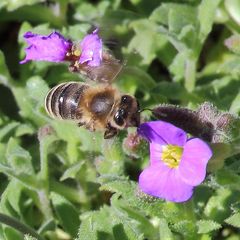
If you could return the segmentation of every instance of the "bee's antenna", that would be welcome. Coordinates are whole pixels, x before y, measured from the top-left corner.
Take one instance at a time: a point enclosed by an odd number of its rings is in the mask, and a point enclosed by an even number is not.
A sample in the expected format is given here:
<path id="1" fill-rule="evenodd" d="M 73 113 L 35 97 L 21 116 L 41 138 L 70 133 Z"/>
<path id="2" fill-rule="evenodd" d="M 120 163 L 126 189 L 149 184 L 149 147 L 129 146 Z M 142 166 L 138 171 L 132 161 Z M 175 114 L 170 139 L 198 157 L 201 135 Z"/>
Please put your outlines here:
<path id="1" fill-rule="evenodd" d="M 147 108 L 145 108 L 138 111 L 140 113 L 147 110 L 152 112 L 154 110 Z"/>

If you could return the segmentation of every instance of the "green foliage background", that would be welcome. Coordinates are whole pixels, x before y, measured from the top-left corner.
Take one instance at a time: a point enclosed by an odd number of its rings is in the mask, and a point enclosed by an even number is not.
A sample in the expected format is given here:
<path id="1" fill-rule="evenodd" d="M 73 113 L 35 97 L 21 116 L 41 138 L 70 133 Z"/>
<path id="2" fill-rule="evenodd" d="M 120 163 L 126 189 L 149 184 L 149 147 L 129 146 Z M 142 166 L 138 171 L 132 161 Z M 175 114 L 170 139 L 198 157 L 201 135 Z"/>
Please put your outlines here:
<path id="1" fill-rule="evenodd" d="M 42 34 L 48 34 L 54 29 L 58 30 L 65 36 L 77 41 L 81 39 L 91 27 L 98 26 L 106 45 L 112 49 L 116 56 L 122 58 L 126 63 L 122 72 L 115 84 L 123 91 L 134 95 L 139 99 L 141 107 L 153 107 L 160 103 L 172 103 L 194 109 L 204 101 L 212 101 L 220 110 L 229 111 L 237 115 L 240 110 L 240 41 L 238 35 L 240 31 L 240 0 L 116 0 L 110 1 L 46 0 L 1 0 L 0 5 L 0 170 L 0 189 L 1 195 L 0 212 L 31 228 L 36 234 L 26 231 L 29 235 L 24 237 L 20 232 L 5 224 L 0 225 L 0 239 L 13 240 L 32 240 L 34 236 L 40 239 L 115 240 L 226 239 L 240 239 L 240 169 L 239 154 L 227 159 L 222 168 L 215 167 L 202 185 L 197 187 L 191 201 L 181 204 L 176 204 L 145 196 L 139 192 L 137 185 L 138 175 L 148 163 L 148 152 L 145 146 L 132 157 L 121 145 L 128 132 L 123 132 L 114 140 L 103 140 L 103 133 L 92 133 L 69 123 L 52 120 L 47 116 L 44 107 L 44 98 L 49 88 L 61 82 L 83 80 L 79 75 L 68 72 L 67 65 L 42 62 L 33 62 L 20 66 L 19 61 L 24 58 L 24 44 L 23 35 L 27 30 Z M 224 45 L 224 40 L 234 34 L 236 40 L 229 50 Z M 148 113 L 143 113 L 143 119 L 149 119 Z M 0 214 L 0 222 L 4 219 Z"/>

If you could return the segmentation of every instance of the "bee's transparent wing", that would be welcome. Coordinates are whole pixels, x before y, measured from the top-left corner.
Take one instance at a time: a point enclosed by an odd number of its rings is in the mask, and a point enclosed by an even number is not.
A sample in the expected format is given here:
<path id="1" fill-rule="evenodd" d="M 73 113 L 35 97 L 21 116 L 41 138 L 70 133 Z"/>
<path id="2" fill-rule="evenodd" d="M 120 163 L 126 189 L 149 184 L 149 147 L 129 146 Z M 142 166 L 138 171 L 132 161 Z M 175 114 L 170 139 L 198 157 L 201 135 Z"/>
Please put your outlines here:
<path id="1" fill-rule="evenodd" d="M 76 61 L 75 61 L 69 66 L 69 70 L 72 72 L 78 72 L 83 75 L 87 78 L 93 81 L 101 83 L 111 83 L 117 76 L 121 71 L 123 66 L 123 65 L 120 60 L 119 60 L 114 57 L 108 52 L 104 52 L 102 61 L 101 65 L 96 67 L 87 65 L 88 64 L 80 64 Z"/>
<path id="2" fill-rule="evenodd" d="M 97 67 L 85 66 L 83 68 L 83 74 L 85 73 L 86 76 L 90 79 L 97 82 L 104 83 L 111 83 L 117 76 L 121 71 L 123 66 L 118 60 L 114 59 L 115 60 L 107 61 L 109 60 L 104 60 L 101 65 Z"/>

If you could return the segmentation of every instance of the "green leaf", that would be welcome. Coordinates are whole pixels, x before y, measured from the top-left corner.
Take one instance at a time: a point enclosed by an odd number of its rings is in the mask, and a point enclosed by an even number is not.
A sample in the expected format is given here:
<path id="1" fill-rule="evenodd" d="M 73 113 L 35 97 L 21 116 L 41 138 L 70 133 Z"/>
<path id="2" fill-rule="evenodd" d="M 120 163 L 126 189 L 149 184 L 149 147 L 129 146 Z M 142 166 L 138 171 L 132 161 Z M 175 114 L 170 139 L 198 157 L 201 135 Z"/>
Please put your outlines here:
<path id="1" fill-rule="evenodd" d="M 168 4 L 161 4 L 161 6 L 155 9 L 152 13 L 149 18 L 150 20 L 155 22 L 159 24 L 166 25 L 168 25 L 168 16 L 170 8 Z"/>
<path id="2" fill-rule="evenodd" d="M 205 206 L 204 212 L 205 216 L 220 223 L 228 216 L 229 216 L 230 212 L 229 205 L 234 202 L 238 200 L 239 196 L 239 194 L 235 193 L 233 194 L 229 188 L 219 188 L 218 186 L 218 189 L 215 193 L 215 194 L 211 196 Z"/>
<path id="3" fill-rule="evenodd" d="M 195 25 L 196 23 L 196 8 L 193 7 L 186 4 L 164 3 L 159 7 L 154 10 L 150 17 L 150 21 L 151 20 L 161 24 L 170 26 L 169 27 L 169 31 L 172 32 L 179 34 L 186 25 L 190 24 Z"/>
<path id="4" fill-rule="evenodd" d="M 69 144 L 71 144 L 75 145 L 75 150 L 76 152 L 79 144 L 82 151 L 93 151 L 99 152 L 101 148 L 101 143 L 102 135 L 101 135 L 97 132 L 92 133 L 88 130 L 82 127 L 78 127 L 75 123 L 63 121 L 53 120 L 52 122 L 52 126 L 53 126 L 56 132 L 58 137 L 65 141 Z M 75 155 L 72 152 L 71 155 Z"/>
<path id="5" fill-rule="evenodd" d="M 213 155 L 208 164 L 207 169 L 208 171 L 213 172 L 214 172 L 222 168 L 224 165 L 225 160 L 233 154 L 233 149 L 231 144 L 221 143 L 222 142 L 218 143 L 210 144 L 212 151 L 213 151 Z"/>
<path id="6" fill-rule="evenodd" d="M 226 223 L 231 225 L 237 228 L 240 228 L 240 213 L 236 213 L 234 214 L 225 220 Z"/>
<path id="7" fill-rule="evenodd" d="M 132 206 L 128 206 L 127 202 L 125 200 L 123 201 L 119 199 L 119 203 L 120 211 L 127 214 L 127 216 L 129 219 L 129 221 L 135 221 L 136 226 L 138 230 L 136 231 L 140 231 L 140 235 L 142 232 L 146 238 L 149 239 L 155 239 L 158 235 L 158 231 L 155 226 L 143 213 L 139 211 L 139 209 L 132 208 Z"/>
<path id="8" fill-rule="evenodd" d="M 32 160 L 32 158 L 28 151 L 27 151 L 21 147 L 18 143 L 16 139 L 12 138 L 11 137 L 7 145 L 6 157 L 9 165 L 15 170 L 17 174 L 22 173 L 33 173 Z"/>
<path id="9" fill-rule="evenodd" d="M 151 96 L 162 96 L 167 99 L 176 100 L 180 100 L 185 98 L 189 98 L 189 95 L 184 87 L 178 83 L 172 82 L 161 82 L 156 85 L 156 86 L 151 92 Z"/>
<path id="10" fill-rule="evenodd" d="M 173 240 L 174 238 L 172 233 L 170 229 L 166 220 L 162 218 L 158 221 L 160 221 L 159 223 L 160 239 L 169 240 Z"/>
<path id="11" fill-rule="evenodd" d="M 216 179 L 217 183 L 222 185 L 223 186 L 230 188 L 237 189 L 239 188 L 240 180 L 240 176 L 233 171 L 235 170 L 231 170 L 229 169 L 224 168 L 220 170 L 216 173 Z"/>
<path id="12" fill-rule="evenodd" d="M 121 77 L 118 81 L 118 85 L 121 89 L 122 90 L 134 95 L 136 88 L 141 91 L 142 89 L 151 91 L 150 90 L 155 87 L 156 84 L 153 78 L 147 73 L 140 68 L 131 66 L 129 66 L 124 67 L 121 73 Z M 142 91 L 145 93 L 146 95 L 146 91 Z"/>
<path id="13" fill-rule="evenodd" d="M 41 184 L 37 178 L 36 177 L 36 176 L 31 175 L 23 173 L 15 173 L 17 172 L 13 169 L 9 167 L 4 164 L 0 163 L 0 172 L 1 172 L 10 177 L 12 177 L 18 180 L 22 183 L 28 188 L 34 190 L 39 190 L 37 189 L 41 188 Z"/>
<path id="14" fill-rule="evenodd" d="M 16 122 L 13 122 L 6 124 L 2 127 L 0 129 L 0 141 L 3 141 L 4 138 L 11 134 L 14 129 L 19 126 L 20 123 Z"/>
<path id="15" fill-rule="evenodd" d="M 55 210 L 59 220 L 65 231 L 71 234 L 72 237 L 76 237 L 78 229 L 78 228 L 80 224 L 79 214 L 76 208 L 70 202 L 60 195 L 59 195 L 56 193 L 52 192 L 51 194 L 51 198 L 53 206 L 53 207 Z"/>
<path id="16" fill-rule="evenodd" d="M 222 0 L 207 1 L 209 0 L 202 0 L 201 4 L 199 5 L 198 12 L 198 18 L 200 25 L 199 36 L 200 42 L 203 42 L 208 35 L 212 29 L 212 26 L 214 21 L 217 8 L 221 1 Z"/>
<path id="17" fill-rule="evenodd" d="M 82 221 L 80 228 L 78 232 L 78 236 L 77 240 L 99 240 L 97 234 L 97 233 L 93 228 L 93 222 L 91 217 L 88 218 Z"/>
<path id="18" fill-rule="evenodd" d="M 105 206 L 98 211 L 94 211 L 87 213 L 84 214 L 81 218 L 81 224 L 78 232 L 78 236 L 77 240 L 114 240 L 112 229 L 112 220 L 110 217 L 110 211 L 109 207 Z"/>
<path id="19" fill-rule="evenodd" d="M 102 1 L 96 6 L 95 4 L 95 6 L 89 3 L 84 3 L 80 4 L 78 8 L 76 9 L 76 13 L 74 14 L 74 18 L 79 21 L 89 22 L 94 19 L 97 18 L 104 16 L 105 12 L 109 6 L 110 4 L 110 2 L 106 1 Z"/>
<path id="20" fill-rule="evenodd" d="M 111 198 L 111 202 L 112 208 L 111 207 L 112 218 L 115 228 L 114 236 L 118 236 L 119 240 L 124 238 L 124 236 L 126 240 L 143 240 L 144 236 L 140 223 L 133 218 L 129 216 L 129 212 L 125 212 L 122 208 L 122 204 L 118 199 L 117 195 L 115 195 Z M 120 227 L 120 229 L 116 229 L 116 225 Z M 119 237 L 120 233 L 122 233 L 122 237 Z"/>
<path id="21" fill-rule="evenodd" d="M 46 118 L 40 110 L 40 109 L 36 107 L 36 101 L 35 104 L 28 94 L 26 89 L 23 87 L 13 87 L 12 90 L 13 93 L 18 106 L 20 110 L 20 115 L 24 118 L 29 119 L 35 124 L 39 126 L 43 125 L 46 121 Z"/>
<path id="22" fill-rule="evenodd" d="M 181 51 L 176 55 L 171 64 L 169 68 L 170 72 L 174 75 L 174 81 L 179 81 L 184 79 L 186 71 L 186 65 L 187 59 L 189 59 L 192 53 L 191 51 L 187 49 L 188 50 Z"/>
<path id="23" fill-rule="evenodd" d="M 197 8 L 193 7 L 186 4 L 181 4 L 167 3 L 163 4 L 153 12 L 150 18 L 152 20 L 163 25 L 158 27 L 158 31 L 164 34 L 179 52 L 187 50 L 187 46 L 193 50 L 198 49 L 197 32 L 197 28 L 198 24 L 196 20 Z M 167 26 L 169 28 L 162 27 Z"/>
<path id="24" fill-rule="evenodd" d="M 108 174 L 109 175 L 103 175 L 98 178 L 99 182 L 103 185 L 100 188 L 100 190 L 115 192 L 127 199 L 132 196 L 135 191 L 137 186 L 136 185 L 134 182 L 128 180 L 124 177 L 121 177 L 116 175 L 112 175 Z"/>
<path id="25" fill-rule="evenodd" d="M 67 169 L 63 174 L 60 179 L 60 181 L 63 181 L 69 178 L 73 178 L 74 179 L 82 167 L 85 162 L 86 161 L 81 160 L 80 162 L 74 164 Z"/>
<path id="26" fill-rule="evenodd" d="M 24 0 L 20 1 L 10 0 L 2 0 L 0 5 L 0 9 L 4 7 L 6 7 L 8 11 L 11 11 L 16 10 L 16 9 L 26 5 L 31 5 L 42 2 L 42 0 Z"/>
<path id="27" fill-rule="evenodd" d="M 53 129 L 49 126 L 47 125 L 46 127 L 46 125 L 41 128 L 40 128 L 38 133 L 38 137 L 40 144 L 40 171 L 39 175 L 43 183 L 44 188 L 48 191 L 49 187 L 49 180 L 48 155 L 50 149 L 52 144 L 57 140 L 57 138 L 53 131 Z"/>
<path id="28" fill-rule="evenodd" d="M 217 230 L 221 228 L 221 225 L 218 223 L 214 221 L 210 220 L 201 220 L 197 222 L 198 232 L 200 234 L 212 232 L 212 231 Z"/>
<path id="29" fill-rule="evenodd" d="M 240 110 L 240 93 L 238 93 L 235 97 L 230 107 L 230 111 L 229 109 L 230 112 L 235 114 L 239 114 Z"/>
<path id="30" fill-rule="evenodd" d="M 5 58 L 3 53 L 4 52 L 0 51 L 0 84 L 2 84 L 8 87 L 12 85 L 13 83 L 12 77 L 11 77 L 9 72 L 8 69 L 8 68 L 5 62 Z"/>
<path id="31" fill-rule="evenodd" d="M 78 127 L 76 123 L 65 121 L 53 120 L 52 119 L 51 124 L 56 132 L 57 136 L 61 139 L 67 142 L 67 149 L 66 151 L 68 155 L 68 160 L 70 164 L 76 163 L 78 161 L 79 157 L 79 149 L 83 152 L 89 151 L 93 153 L 92 156 L 95 156 L 94 152 L 100 152 L 102 146 L 103 134 L 98 132 L 91 132 L 82 127 Z"/>
<path id="32" fill-rule="evenodd" d="M 4 226 L 4 239 L 11 240 L 22 240 L 22 234 L 20 233 L 16 230 L 10 227 L 6 226 Z"/>
<path id="33" fill-rule="evenodd" d="M 85 38 L 84 37 L 91 27 L 91 25 L 87 23 L 83 23 L 79 24 L 69 25 L 68 28 L 64 28 L 62 32 L 64 35 L 72 37 L 71 38 L 71 40 L 78 41 L 81 39 Z M 66 75 L 66 71 L 65 69 L 65 73 Z M 72 74 L 71 75 L 72 77 Z"/>
<path id="34" fill-rule="evenodd" d="M 191 239 L 196 239 L 196 228 L 195 230 L 196 226 L 195 223 L 193 221 L 185 220 L 181 220 L 179 221 L 172 226 L 173 231 L 175 231 L 183 235 L 185 238 L 188 237 Z"/>
<path id="35" fill-rule="evenodd" d="M 25 235 L 24 238 L 24 240 L 37 240 L 37 239 L 29 235 Z"/>
<path id="36" fill-rule="evenodd" d="M 135 13 L 135 12 L 120 8 L 120 9 L 112 11 L 113 10 L 108 10 L 98 21 L 99 26 L 101 26 L 101 32 L 102 36 L 106 39 L 110 38 L 110 40 L 113 35 L 117 35 L 121 40 L 125 40 L 123 35 L 129 35 L 129 24 L 133 21 L 140 18 L 139 14 Z M 108 30 L 111 29 L 111 31 Z"/>
<path id="37" fill-rule="evenodd" d="M 40 23 L 46 22 L 51 24 L 52 26 L 57 27 L 62 27 L 65 23 L 65 15 L 63 15 L 55 14 L 53 10 L 49 7 L 43 4 L 37 4 L 35 5 L 26 5 L 16 9 L 15 10 L 10 12 L 3 9 L 1 10 L 0 19 L 2 21 L 12 21 L 16 20 L 21 21 L 27 21 L 31 22 Z M 10 0 L 12 1 L 16 3 L 20 3 L 23 1 L 18 1 Z M 30 1 L 35 1 L 33 0 L 27 0 Z M 5 1 L 9 1 L 9 0 L 5 0 Z"/>
<path id="38" fill-rule="evenodd" d="M 194 26 L 195 24 L 196 26 L 196 8 L 192 7 L 188 5 L 180 4 L 170 4 L 168 16 L 168 21 L 169 31 L 178 34 L 182 32 L 182 29 L 184 29 L 184 27 L 190 24 Z"/>
<path id="39" fill-rule="evenodd" d="M 35 131 L 32 125 L 28 124 L 22 124 L 18 126 L 15 132 L 15 136 L 18 137 L 20 137 L 24 135 L 32 135 Z"/>
<path id="40" fill-rule="evenodd" d="M 217 72 L 224 74 L 230 74 L 232 76 L 237 76 L 237 78 L 240 74 L 240 69 L 239 71 L 240 65 L 240 57 L 235 55 L 236 56 L 231 56 L 225 59 L 225 61 L 220 64 L 217 69 Z"/>
<path id="41" fill-rule="evenodd" d="M 230 106 L 234 98 L 238 93 L 238 89 L 239 83 L 235 79 L 228 75 L 225 75 L 227 76 L 221 78 L 217 78 L 206 84 L 197 87 L 195 93 L 199 99 L 202 99 L 202 102 L 207 100 L 211 102 L 216 102 L 219 109 L 228 109 Z"/>
<path id="42" fill-rule="evenodd" d="M 127 180 L 125 177 L 121 177 L 114 175 L 107 174 L 105 175 L 101 175 L 98 179 L 101 184 L 100 190 L 108 191 L 116 193 L 122 197 L 130 206 L 138 208 L 145 212 L 154 216 L 162 216 L 163 212 L 163 200 L 156 198 L 154 198 L 148 195 L 144 194 L 139 190 L 136 182 Z M 169 211 L 170 207 L 166 207 L 166 216 L 169 215 Z M 175 216 L 177 215 L 176 211 L 172 214 Z"/>
<path id="43" fill-rule="evenodd" d="M 128 46 L 128 50 L 129 52 L 133 52 L 137 51 L 143 59 L 141 64 L 148 64 L 155 58 L 158 51 L 159 51 L 166 45 L 167 41 L 166 37 L 161 34 L 158 33 L 155 24 L 146 19 L 142 19 L 132 22 L 130 25 L 131 28 L 133 28 L 136 34 L 135 35 L 131 40 Z"/>
<path id="44" fill-rule="evenodd" d="M 56 224 L 54 220 L 54 218 L 49 218 L 51 219 L 48 219 L 44 222 L 42 224 L 40 228 L 38 229 L 38 233 L 41 235 L 46 232 L 49 231 L 54 230 L 56 228 Z"/>
<path id="45" fill-rule="evenodd" d="M 141 226 L 137 219 L 129 216 L 129 212 L 123 211 L 121 203 L 120 206 L 118 200 L 116 197 L 115 199 L 112 199 L 112 206 L 110 207 L 105 206 L 98 211 L 90 212 L 86 214 L 81 217 L 82 222 L 79 231 L 78 236 L 78 240 L 98 239 L 99 240 L 138 240 L 143 239 L 143 234 L 141 231 Z"/>
<path id="46" fill-rule="evenodd" d="M 40 77 L 39 76 L 35 76 L 28 79 L 26 87 L 28 95 L 36 102 L 36 105 L 44 106 L 44 100 L 46 96 L 48 91 L 49 91 L 49 88 L 45 81 Z"/>
<path id="47" fill-rule="evenodd" d="M 22 216 L 21 205 L 20 199 L 23 189 L 24 191 L 24 186 L 18 181 L 15 179 L 13 179 L 8 185 L 1 197 L 1 211 L 2 211 L 7 214 L 11 214 L 13 209 L 18 215 L 18 216 Z"/>
<path id="48" fill-rule="evenodd" d="M 7 160 L 5 156 L 6 154 L 6 144 L 0 143 L 0 163 L 5 164 L 7 163 Z"/>
<path id="49" fill-rule="evenodd" d="M 224 2 L 225 7 L 227 11 L 227 12 L 235 22 L 239 25 L 240 23 L 240 13 L 239 15 L 240 9 L 240 2 L 237 0 L 227 0 L 225 1 Z"/>
<path id="50" fill-rule="evenodd" d="M 121 143 L 111 139 L 109 140 L 104 142 L 103 149 L 102 148 L 103 159 L 98 163 L 97 168 L 98 171 L 101 175 L 110 173 L 114 175 L 114 174 L 118 175 L 122 175 L 123 173 L 124 164 L 123 159 L 123 153 Z"/>

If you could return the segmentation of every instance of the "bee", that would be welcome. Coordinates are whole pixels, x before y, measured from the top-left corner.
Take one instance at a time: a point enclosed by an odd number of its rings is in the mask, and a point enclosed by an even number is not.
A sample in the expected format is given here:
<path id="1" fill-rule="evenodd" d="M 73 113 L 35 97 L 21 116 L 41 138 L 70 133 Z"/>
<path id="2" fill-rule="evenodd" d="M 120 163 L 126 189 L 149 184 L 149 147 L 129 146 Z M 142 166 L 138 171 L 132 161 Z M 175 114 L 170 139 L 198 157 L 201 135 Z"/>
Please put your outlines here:
<path id="1" fill-rule="evenodd" d="M 48 93 L 45 99 L 45 106 L 46 110 L 51 117 L 54 118 L 66 120 L 72 120 L 78 124 L 78 126 L 83 126 L 91 131 L 101 130 L 104 131 L 104 138 L 107 139 L 111 138 L 117 134 L 121 130 L 131 126 L 139 126 L 140 122 L 140 114 L 138 100 L 134 97 L 129 95 L 121 94 L 119 90 L 110 85 L 103 84 L 91 85 L 79 82 L 66 82 L 58 85 L 52 88 Z"/>

